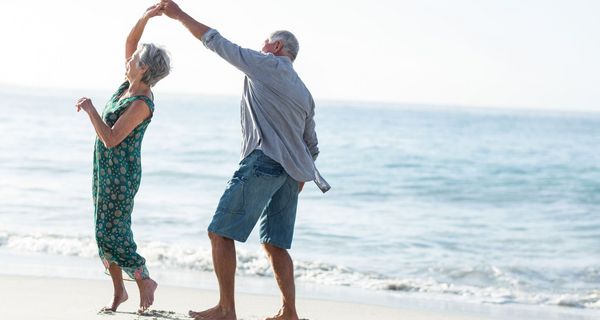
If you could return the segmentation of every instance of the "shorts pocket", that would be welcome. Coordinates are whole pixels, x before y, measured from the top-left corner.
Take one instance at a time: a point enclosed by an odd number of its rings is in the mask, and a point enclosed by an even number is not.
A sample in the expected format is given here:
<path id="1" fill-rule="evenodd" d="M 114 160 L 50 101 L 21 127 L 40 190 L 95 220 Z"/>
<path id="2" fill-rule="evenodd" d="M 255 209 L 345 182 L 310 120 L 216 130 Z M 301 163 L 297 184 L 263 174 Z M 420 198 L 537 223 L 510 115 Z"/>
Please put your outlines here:
<path id="1" fill-rule="evenodd" d="M 268 164 L 258 163 L 254 166 L 254 171 L 256 176 L 259 177 L 263 176 L 272 177 L 277 177 L 281 176 L 284 172 L 284 170 L 282 166 L 277 163 L 275 163 L 275 165 Z"/>
<path id="2" fill-rule="evenodd" d="M 257 159 L 254 165 L 254 172 L 257 177 L 263 176 L 272 177 L 278 177 L 282 175 L 285 171 L 283 167 L 279 163 L 264 155 Z"/>
<path id="3" fill-rule="evenodd" d="M 245 199 L 244 192 L 245 187 L 244 186 L 246 178 L 237 171 L 229 182 L 219 203 L 217 211 L 222 213 L 243 214 L 244 212 Z"/>

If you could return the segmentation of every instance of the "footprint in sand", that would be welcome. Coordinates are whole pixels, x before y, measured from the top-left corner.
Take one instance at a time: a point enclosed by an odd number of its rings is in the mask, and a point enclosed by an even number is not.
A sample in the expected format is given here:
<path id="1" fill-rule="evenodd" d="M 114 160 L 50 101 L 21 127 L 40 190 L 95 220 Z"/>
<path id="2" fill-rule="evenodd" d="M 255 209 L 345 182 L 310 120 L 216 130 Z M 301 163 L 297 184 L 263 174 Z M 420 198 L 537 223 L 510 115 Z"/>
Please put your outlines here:
<path id="1" fill-rule="evenodd" d="M 141 320 L 145 319 L 150 318 L 153 320 L 161 320 L 165 319 L 170 320 L 190 320 L 189 316 L 181 314 L 177 314 L 177 313 L 173 311 L 157 310 L 147 310 L 146 312 L 140 313 L 138 319 Z"/>

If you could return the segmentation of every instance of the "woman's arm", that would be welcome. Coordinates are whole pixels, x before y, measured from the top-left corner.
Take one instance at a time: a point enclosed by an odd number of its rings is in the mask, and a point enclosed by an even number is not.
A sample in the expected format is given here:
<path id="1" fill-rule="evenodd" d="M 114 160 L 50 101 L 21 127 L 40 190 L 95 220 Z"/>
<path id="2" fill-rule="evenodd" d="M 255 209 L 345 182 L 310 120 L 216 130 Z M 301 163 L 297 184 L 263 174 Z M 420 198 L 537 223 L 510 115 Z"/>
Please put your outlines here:
<path id="1" fill-rule="evenodd" d="M 105 123 L 100 116 L 89 98 L 80 98 L 76 105 L 77 111 L 84 110 L 88 115 L 92 123 L 99 138 L 107 148 L 112 148 L 118 145 L 140 124 L 146 119 L 150 117 L 151 113 L 149 108 L 145 102 L 138 100 L 134 101 L 119 118 L 112 128 Z"/>
<path id="2" fill-rule="evenodd" d="M 127 62 L 131 57 L 136 50 L 143 33 L 146 25 L 149 19 L 153 17 L 162 15 L 162 4 L 158 3 L 148 8 L 141 18 L 139 19 L 130 32 L 127 38 L 125 48 L 125 61 Z"/>

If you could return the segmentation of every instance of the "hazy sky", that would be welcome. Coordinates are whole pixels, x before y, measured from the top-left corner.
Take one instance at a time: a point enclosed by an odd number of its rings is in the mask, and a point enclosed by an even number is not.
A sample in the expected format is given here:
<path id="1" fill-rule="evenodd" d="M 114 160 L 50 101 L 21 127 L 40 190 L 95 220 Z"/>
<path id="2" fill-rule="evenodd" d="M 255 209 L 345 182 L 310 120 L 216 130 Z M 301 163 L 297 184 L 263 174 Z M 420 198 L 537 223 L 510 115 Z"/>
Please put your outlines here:
<path id="1" fill-rule="evenodd" d="M 225 37 L 243 46 L 259 49 L 270 32 L 277 29 L 287 29 L 294 32 L 300 40 L 301 49 L 295 67 L 317 99 L 380 101 L 456 105 L 600 110 L 600 1 L 560 0 L 416 0 L 276 1 L 272 0 L 230 1 L 179 0 L 179 5 L 196 19 L 219 30 Z M 0 22 L 1 59 L 0 84 L 113 91 L 121 80 L 124 70 L 124 41 L 130 29 L 146 8 L 155 2 L 146 0 L 3 1 Z M 163 16 L 150 21 L 142 41 L 164 44 L 172 54 L 173 73 L 155 87 L 155 92 L 241 95 L 243 75 L 206 49 L 177 22 Z"/>

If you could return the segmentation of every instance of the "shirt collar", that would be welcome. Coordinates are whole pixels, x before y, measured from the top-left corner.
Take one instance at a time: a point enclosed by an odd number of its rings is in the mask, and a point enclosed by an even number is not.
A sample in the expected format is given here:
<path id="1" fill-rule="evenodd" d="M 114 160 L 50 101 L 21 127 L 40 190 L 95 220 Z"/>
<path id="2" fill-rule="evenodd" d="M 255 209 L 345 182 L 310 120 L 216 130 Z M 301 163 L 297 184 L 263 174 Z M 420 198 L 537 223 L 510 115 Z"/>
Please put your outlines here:
<path id="1" fill-rule="evenodd" d="M 290 63 L 291 65 L 293 62 L 290 57 L 286 56 L 278 56 L 278 57 L 283 59 L 285 61 Z"/>
<path id="2" fill-rule="evenodd" d="M 278 56 L 273 54 L 269 52 L 270 53 L 265 53 L 266 55 L 270 55 L 274 57 L 282 60 L 291 64 L 293 64 L 293 62 L 290 57 L 286 56 Z"/>

